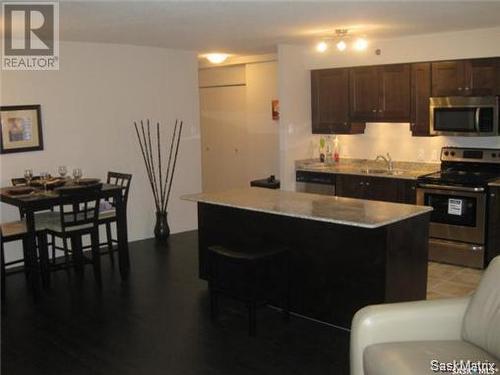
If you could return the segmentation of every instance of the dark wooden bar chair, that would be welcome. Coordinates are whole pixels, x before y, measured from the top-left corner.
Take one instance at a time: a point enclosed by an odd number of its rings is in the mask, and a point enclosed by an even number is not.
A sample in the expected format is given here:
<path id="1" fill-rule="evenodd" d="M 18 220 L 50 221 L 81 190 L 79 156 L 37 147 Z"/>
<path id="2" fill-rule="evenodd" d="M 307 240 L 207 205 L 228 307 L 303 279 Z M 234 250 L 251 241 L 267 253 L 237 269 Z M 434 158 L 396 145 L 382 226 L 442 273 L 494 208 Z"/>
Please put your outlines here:
<path id="1" fill-rule="evenodd" d="M 281 301 L 285 318 L 289 318 L 289 263 L 288 259 L 289 253 L 286 248 L 279 246 L 271 246 L 267 247 L 257 246 L 244 249 L 219 246 L 209 246 L 208 251 L 208 278 L 210 298 L 211 314 L 212 319 L 215 320 L 218 314 L 218 296 L 223 295 L 244 302 L 248 308 L 249 316 L 249 336 L 256 336 L 256 311 L 258 307 L 273 301 Z"/>
<path id="2" fill-rule="evenodd" d="M 0 225 L 0 261 L 1 283 L 1 298 L 3 302 L 5 299 L 6 276 L 17 273 L 24 272 L 27 276 L 31 267 L 37 267 L 37 254 L 27 254 L 26 249 L 25 242 L 27 234 L 27 228 L 24 220 L 25 214 L 20 208 L 19 212 L 20 220 L 2 223 Z M 8 262 L 5 261 L 5 244 L 22 240 L 23 258 Z M 26 178 L 12 178 L 11 182 L 13 186 L 19 186 L 26 183 Z M 37 233 L 45 230 L 43 220 L 35 221 Z M 7 271 L 7 267 L 17 265 L 23 265 L 23 268 L 16 267 L 11 270 Z M 38 180 L 40 176 L 34 176 L 32 180 Z"/>
<path id="3" fill-rule="evenodd" d="M 51 209 L 47 211 L 42 213 L 37 213 L 35 221 L 39 223 L 36 225 L 43 229 L 43 223 L 48 220 L 50 220 L 51 214 L 54 210 L 52 207 Z M 27 180 L 23 177 L 19 178 L 11 178 L 11 182 L 13 186 L 27 185 Z M 56 246 L 54 237 L 52 236 L 49 242 L 49 246 L 52 246 L 52 262 L 55 263 L 56 259 Z M 25 215 L 24 211 L 19 207 L 19 213 L 21 221 L 24 219 Z M 33 176 L 31 181 L 38 181 L 42 178 L 39 176 Z M 17 262 L 22 262 L 22 260 L 21 260 Z"/>
<path id="4" fill-rule="evenodd" d="M 59 195 L 59 210 L 57 218 L 51 220 L 45 224 L 47 233 L 41 232 L 37 234 L 40 251 L 40 263 L 42 270 L 42 278 L 45 285 L 50 285 L 50 273 L 51 269 L 48 258 L 47 234 L 60 238 L 65 242 L 70 241 L 73 260 L 73 264 L 78 274 L 82 275 L 84 265 L 88 263 L 93 264 L 95 279 L 100 286 L 102 282 L 100 267 L 99 234 L 98 228 L 100 192 L 102 188 L 102 184 L 97 184 L 81 187 L 70 187 L 58 189 Z M 90 235 L 91 243 L 91 257 L 89 258 L 83 253 L 82 238 L 85 235 Z"/>
<path id="5" fill-rule="evenodd" d="M 119 243 L 117 240 L 112 238 L 112 224 L 116 222 L 116 211 L 114 199 L 108 199 L 103 203 L 109 205 L 108 209 L 104 209 L 99 212 L 99 225 L 105 225 L 106 229 L 106 242 L 100 244 L 101 248 L 103 246 L 107 247 L 107 250 L 102 252 L 104 254 L 109 253 L 112 264 L 114 264 L 114 258 L 113 254 L 114 250 L 113 244 Z M 107 175 L 107 184 L 119 186 L 123 188 L 122 192 L 123 202 L 125 206 L 125 212 L 127 205 L 129 192 L 132 175 L 116 172 L 109 171 Z"/>
<path id="6" fill-rule="evenodd" d="M 23 271 L 28 272 L 28 256 L 25 249 L 27 248 L 24 244 L 27 234 L 27 230 L 25 222 L 21 221 L 9 222 L 0 224 L 0 258 L 1 280 L 1 301 L 5 300 L 6 279 L 7 273 L 7 267 L 9 266 L 23 263 L 24 265 Z M 14 241 L 23 241 L 23 258 L 21 259 L 5 263 L 5 249 L 4 244 L 8 242 L 12 242 Z"/>

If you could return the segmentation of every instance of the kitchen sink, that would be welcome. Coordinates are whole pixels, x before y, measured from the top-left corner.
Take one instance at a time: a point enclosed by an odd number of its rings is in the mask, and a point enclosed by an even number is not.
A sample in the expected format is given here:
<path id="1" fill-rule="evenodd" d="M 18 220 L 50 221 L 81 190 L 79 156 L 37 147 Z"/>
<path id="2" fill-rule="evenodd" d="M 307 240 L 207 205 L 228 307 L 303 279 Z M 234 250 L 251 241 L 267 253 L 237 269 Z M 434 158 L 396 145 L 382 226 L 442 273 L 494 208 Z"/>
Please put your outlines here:
<path id="1" fill-rule="evenodd" d="M 379 169 L 364 168 L 360 170 L 361 173 L 368 174 L 374 174 L 393 175 L 401 175 L 405 172 L 402 170 L 397 170 Z"/>

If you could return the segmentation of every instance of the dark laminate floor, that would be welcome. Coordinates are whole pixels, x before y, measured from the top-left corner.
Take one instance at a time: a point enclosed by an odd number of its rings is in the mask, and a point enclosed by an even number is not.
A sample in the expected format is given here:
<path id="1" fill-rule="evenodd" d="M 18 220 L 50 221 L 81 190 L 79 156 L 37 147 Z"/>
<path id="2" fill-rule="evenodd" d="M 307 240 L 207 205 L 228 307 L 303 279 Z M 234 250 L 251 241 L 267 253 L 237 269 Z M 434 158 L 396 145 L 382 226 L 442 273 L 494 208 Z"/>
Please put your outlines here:
<path id="1" fill-rule="evenodd" d="M 131 243 L 132 274 L 127 284 L 121 284 L 117 268 L 112 269 L 107 256 L 103 260 L 103 289 L 100 293 L 95 286 L 91 268 L 87 268 L 84 283 L 62 270 L 53 276 L 51 291 L 36 305 L 27 292 L 23 274 L 18 274 L 7 278 L 7 303 L 2 314 L 2 375 L 39 374 L 121 374 L 183 374 L 231 375 L 242 374 L 348 374 L 348 333 L 313 322 L 294 317 L 288 323 L 283 321 L 279 312 L 269 308 L 258 310 L 258 337 L 250 338 L 247 334 L 246 310 L 232 301 L 221 301 L 221 316 L 216 326 L 212 325 L 209 319 L 206 283 L 197 278 L 197 232 L 187 232 L 171 236 L 169 248 L 157 247 L 152 239 Z"/>

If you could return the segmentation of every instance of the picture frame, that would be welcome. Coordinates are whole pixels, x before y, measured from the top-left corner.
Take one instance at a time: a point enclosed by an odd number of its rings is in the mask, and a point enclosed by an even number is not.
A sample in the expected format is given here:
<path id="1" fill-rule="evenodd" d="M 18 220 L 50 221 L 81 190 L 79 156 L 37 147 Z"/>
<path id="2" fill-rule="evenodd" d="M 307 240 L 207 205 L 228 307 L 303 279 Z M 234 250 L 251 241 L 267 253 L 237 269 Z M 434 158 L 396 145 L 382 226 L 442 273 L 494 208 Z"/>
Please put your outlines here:
<path id="1" fill-rule="evenodd" d="M 42 130 L 41 105 L 17 105 L 15 106 L 0 106 L 0 113 L 1 126 L 0 137 L 0 154 L 4 154 L 21 152 L 36 151 L 43 150 L 43 135 Z"/>
<path id="2" fill-rule="evenodd" d="M 278 99 L 274 99 L 273 101 L 272 99 L 272 119 L 275 120 L 279 120 L 280 118 L 280 112 L 279 101 Z"/>

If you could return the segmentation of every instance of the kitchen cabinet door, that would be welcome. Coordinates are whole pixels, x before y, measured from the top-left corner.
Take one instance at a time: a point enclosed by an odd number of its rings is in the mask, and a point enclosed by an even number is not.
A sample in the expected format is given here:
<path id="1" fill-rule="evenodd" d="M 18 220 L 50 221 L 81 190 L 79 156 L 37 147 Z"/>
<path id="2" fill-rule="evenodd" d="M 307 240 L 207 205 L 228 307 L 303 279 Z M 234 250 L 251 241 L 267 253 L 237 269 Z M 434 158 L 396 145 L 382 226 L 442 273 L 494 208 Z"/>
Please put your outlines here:
<path id="1" fill-rule="evenodd" d="M 351 123 L 349 115 L 349 69 L 338 68 L 340 69 L 333 69 L 315 70 L 311 71 L 311 99 L 312 121 L 312 134 L 363 134 L 365 127 L 365 123 Z"/>
<path id="2" fill-rule="evenodd" d="M 366 176 L 350 175 L 337 175 L 336 180 L 335 191 L 337 196 L 348 197 L 352 198 L 365 199 L 365 189 L 364 189 L 367 178 Z"/>
<path id="3" fill-rule="evenodd" d="M 392 202 L 400 202 L 400 192 L 399 180 L 383 177 L 366 177 L 364 181 L 364 199 L 383 201 Z"/>
<path id="4" fill-rule="evenodd" d="M 432 62 L 432 96 L 460 96 L 464 95 L 465 81 L 465 64 L 463 60 L 457 61 Z"/>
<path id="5" fill-rule="evenodd" d="M 429 99 L 431 95 L 431 63 L 418 63 L 411 66 L 411 101 L 410 106 L 411 110 L 410 121 L 410 127 L 413 136 L 430 136 L 430 122 Z"/>
<path id="6" fill-rule="evenodd" d="M 311 71 L 312 128 L 313 134 L 329 133 L 334 125 L 339 125 L 347 126 L 349 120 L 349 108 L 347 92 L 348 92 L 348 80 L 349 78 L 347 69 L 327 69 L 321 70 Z"/>
<path id="7" fill-rule="evenodd" d="M 487 58 L 483 59 L 474 59 L 466 61 L 465 70 L 466 83 L 465 88 L 467 95 L 476 96 L 491 96 L 500 95 L 500 58 Z"/>
<path id="8" fill-rule="evenodd" d="M 486 261 L 488 262 L 492 260 L 495 256 L 500 255 L 500 187 L 496 187 L 490 186 L 488 194 L 488 219 L 487 236 L 488 236 L 486 252 Z"/>
<path id="9" fill-rule="evenodd" d="M 399 188 L 399 197 L 398 202 L 402 203 L 411 204 L 416 204 L 416 181 L 414 180 L 398 180 Z"/>
<path id="10" fill-rule="evenodd" d="M 378 121 L 385 122 L 408 122 L 410 117 L 410 64 L 400 64 L 396 65 L 379 66 L 379 94 Z"/>
<path id="11" fill-rule="evenodd" d="M 350 69 L 350 112 L 351 120 L 363 122 L 377 121 L 378 117 L 379 101 L 379 84 L 378 67 L 361 67 Z"/>

